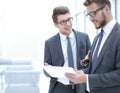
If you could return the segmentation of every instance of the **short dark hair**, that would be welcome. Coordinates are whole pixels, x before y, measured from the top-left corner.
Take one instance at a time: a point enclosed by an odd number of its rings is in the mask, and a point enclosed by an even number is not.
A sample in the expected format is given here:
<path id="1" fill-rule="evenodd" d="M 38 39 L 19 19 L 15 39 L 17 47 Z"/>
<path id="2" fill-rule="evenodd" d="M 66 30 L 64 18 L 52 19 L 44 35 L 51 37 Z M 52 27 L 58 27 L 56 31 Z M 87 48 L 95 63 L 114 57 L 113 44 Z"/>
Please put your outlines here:
<path id="1" fill-rule="evenodd" d="M 110 8 L 111 10 L 111 4 L 109 0 L 85 0 L 84 5 L 84 6 L 88 6 L 92 4 L 93 3 L 95 3 L 100 6 L 103 5 L 108 5 Z"/>
<path id="2" fill-rule="evenodd" d="M 52 18 L 54 23 L 57 23 L 57 17 L 60 15 L 68 13 L 70 14 L 70 11 L 68 7 L 64 6 L 57 6 L 59 7 L 55 7 L 53 10 Z"/>

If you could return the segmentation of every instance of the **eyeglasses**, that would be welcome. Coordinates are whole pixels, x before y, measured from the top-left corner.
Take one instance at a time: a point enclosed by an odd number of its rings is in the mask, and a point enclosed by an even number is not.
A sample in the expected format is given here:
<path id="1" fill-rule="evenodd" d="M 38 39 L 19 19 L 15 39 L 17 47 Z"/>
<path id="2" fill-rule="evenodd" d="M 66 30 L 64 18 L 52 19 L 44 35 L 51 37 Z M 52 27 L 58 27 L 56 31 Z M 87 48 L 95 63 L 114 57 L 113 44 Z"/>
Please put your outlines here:
<path id="1" fill-rule="evenodd" d="M 61 20 L 60 22 L 56 22 L 61 25 L 62 25 L 62 26 L 67 24 L 68 21 L 70 23 L 74 20 L 72 19 L 74 18 L 70 17 L 66 20 Z"/>
<path id="2" fill-rule="evenodd" d="M 103 9 L 105 6 L 106 5 L 102 6 L 96 10 L 91 12 L 86 15 L 87 16 L 90 18 L 90 17 L 94 17 L 98 11 Z"/>

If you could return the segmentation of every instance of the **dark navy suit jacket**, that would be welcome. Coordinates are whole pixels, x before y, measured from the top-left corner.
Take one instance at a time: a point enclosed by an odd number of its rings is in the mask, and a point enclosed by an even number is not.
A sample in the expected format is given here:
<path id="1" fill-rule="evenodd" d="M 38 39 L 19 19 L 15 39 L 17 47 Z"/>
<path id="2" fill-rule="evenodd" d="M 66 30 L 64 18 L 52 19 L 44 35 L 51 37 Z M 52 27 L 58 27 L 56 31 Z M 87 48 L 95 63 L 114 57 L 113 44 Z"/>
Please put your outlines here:
<path id="1" fill-rule="evenodd" d="M 60 38 L 59 34 L 56 35 L 45 41 L 45 45 L 44 58 L 44 62 L 45 62 L 53 66 L 63 66 L 64 62 L 64 59 L 61 45 Z M 76 50 L 77 56 L 76 55 L 77 61 L 77 69 L 79 69 L 83 68 L 80 64 L 80 60 L 84 58 L 87 53 L 88 50 L 91 49 L 91 46 L 89 38 L 87 34 L 81 32 L 75 31 L 73 29 L 74 35 L 75 33 L 76 42 L 76 46 L 77 52 Z M 50 82 L 49 93 L 52 93 L 53 88 L 54 89 L 56 82 L 57 79 L 55 78 L 51 78 Z M 79 91 L 79 88 L 76 89 Z"/>
<path id="2" fill-rule="evenodd" d="M 100 53 L 98 58 L 96 62 L 96 65 L 92 71 L 93 72 L 90 72 L 91 68 L 91 64 L 88 66 L 88 69 L 84 70 L 84 72 L 85 70 L 87 74 L 88 72 L 89 85 L 90 89 L 90 93 L 120 93 L 120 26 L 117 22 L 116 24 L 112 30 L 112 31 L 105 42 Z M 88 93 L 84 91 L 87 89 L 85 84 L 81 84 L 81 92 L 79 93 Z M 98 38 L 98 36 L 96 36 L 96 38 L 94 40 L 92 47 L 92 55 Z M 90 63 L 92 62 L 91 61 L 92 56 L 91 54 Z"/>

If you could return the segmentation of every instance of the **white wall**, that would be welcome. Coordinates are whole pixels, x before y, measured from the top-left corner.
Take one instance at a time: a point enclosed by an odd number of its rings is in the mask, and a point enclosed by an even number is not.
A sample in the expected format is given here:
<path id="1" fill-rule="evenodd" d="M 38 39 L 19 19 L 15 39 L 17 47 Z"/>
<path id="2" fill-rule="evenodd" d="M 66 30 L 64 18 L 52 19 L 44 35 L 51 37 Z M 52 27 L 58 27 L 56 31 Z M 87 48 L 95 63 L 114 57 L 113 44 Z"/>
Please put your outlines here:
<path id="1" fill-rule="evenodd" d="M 7 0 L 0 0 L 0 56 L 1 56 L 12 59 L 32 59 L 36 67 L 41 68 L 42 64 L 43 66 L 44 48 L 44 41 L 58 32 L 58 29 L 55 28 L 52 21 L 52 17 L 51 19 L 53 9 L 55 6 L 64 5 L 68 6 L 70 8 L 72 15 L 74 12 L 74 0 L 50 0 Z M 43 93 L 47 93 L 49 85 L 49 80 L 50 79 L 46 80 L 47 79 L 42 73 L 40 80 L 40 92 Z"/>
<path id="2" fill-rule="evenodd" d="M 1 55 L 4 56 L 12 58 L 10 57 L 35 57 L 42 56 L 41 53 L 43 53 L 43 42 L 45 38 L 43 37 L 46 37 L 46 33 L 44 33 L 48 30 L 46 26 L 48 18 L 49 18 L 47 15 L 47 9 L 40 5 L 45 5 L 46 8 L 46 3 L 44 0 L 42 3 L 38 0 L 4 0 L 3 5 L 4 3 L 4 8 L 3 6 L 4 11 L 3 18 L 4 16 L 3 23 L 3 38 L 2 40 Z"/>
<path id="3" fill-rule="evenodd" d="M 1 54 L 1 46 L 2 38 L 3 26 L 3 0 L 0 0 L 0 56 Z"/>
<path id="4" fill-rule="evenodd" d="M 53 35 L 58 32 L 56 28 L 54 26 L 51 17 L 53 8 L 56 6 L 61 5 L 71 6 L 71 12 L 74 8 L 73 9 L 74 5 L 72 2 L 73 1 L 65 0 L 67 1 L 61 0 L 60 1 L 56 0 L 52 1 L 48 0 L 43 0 L 42 2 L 39 0 L 0 0 L 0 55 L 3 56 L 10 58 L 29 58 L 38 59 L 41 61 L 43 61 L 44 51 L 44 42 L 45 40 Z"/>

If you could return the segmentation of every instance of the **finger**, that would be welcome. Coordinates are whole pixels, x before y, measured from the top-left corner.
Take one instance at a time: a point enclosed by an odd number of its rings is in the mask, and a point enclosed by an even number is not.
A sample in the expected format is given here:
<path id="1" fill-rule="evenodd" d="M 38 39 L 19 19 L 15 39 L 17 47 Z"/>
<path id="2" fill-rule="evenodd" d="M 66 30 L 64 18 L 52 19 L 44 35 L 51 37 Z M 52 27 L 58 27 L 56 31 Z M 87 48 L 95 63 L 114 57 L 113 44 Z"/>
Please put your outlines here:
<path id="1" fill-rule="evenodd" d="M 45 67 L 46 66 L 50 65 L 48 63 L 44 63 Z"/>
<path id="2" fill-rule="evenodd" d="M 69 73 L 65 73 L 65 75 L 69 80 L 73 81 L 74 74 Z"/>
<path id="3" fill-rule="evenodd" d="M 73 70 L 77 73 L 80 73 L 80 70 L 75 69 Z"/>
<path id="4" fill-rule="evenodd" d="M 80 61 L 80 64 L 83 66 L 87 66 L 88 64 L 88 60 L 90 59 L 84 59 Z"/>
<path id="5" fill-rule="evenodd" d="M 77 73 L 78 74 L 82 74 L 85 73 L 81 70 L 78 70 Z"/>
<path id="6" fill-rule="evenodd" d="M 80 61 L 80 63 L 83 67 L 84 66 L 84 59 Z"/>
<path id="7" fill-rule="evenodd" d="M 90 57 L 91 51 L 90 49 L 87 54 L 88 56 L 89 57 Z"/>

